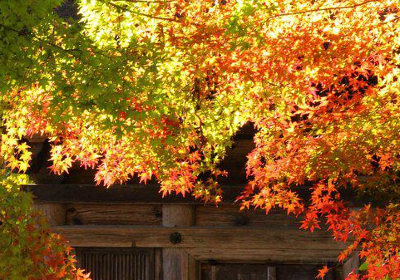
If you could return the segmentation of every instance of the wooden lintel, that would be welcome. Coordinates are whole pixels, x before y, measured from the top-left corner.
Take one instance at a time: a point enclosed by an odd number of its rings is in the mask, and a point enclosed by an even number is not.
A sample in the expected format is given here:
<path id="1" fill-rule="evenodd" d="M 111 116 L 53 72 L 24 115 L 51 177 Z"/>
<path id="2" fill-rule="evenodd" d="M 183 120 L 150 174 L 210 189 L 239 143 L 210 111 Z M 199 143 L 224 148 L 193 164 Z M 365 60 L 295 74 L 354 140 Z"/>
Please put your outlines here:
<path id="1" fill-rule="evenodd" d="M 259 253 L 267 255 L 269 259 L 283 260 L 284 256 L 293 261 L 331 260 L 335 260 L 340 252 L 345 248 L 346 244 L 334 242 L 329 233 L 323 232 L 310 233 L 302 230 L 261 228 L 248 227 L 244 228 L 231 228 L 179 227 L 170 228 L 159 226 L 61 226 L 52 228 L 54 231 L 63 234 L 72 246 L 109 247 L 143 247 L 166 248 L 185 248 L 201 259 L 207 259 L 214 255 L 227 259 L 230 252 L 240 250 L 250 252 L 257 249 Z M 179 233 L 182 241 L 176 245 L 171 242 L 172 233 Z"/>
<path id="2" fill-rule="evenodd" d="M 347 279 L 348 276 L 352 273 L 356 274 L 359 273 L 359 269 L 360 263 L 359 254 L 360 253 L 356 252 L 351 255 L 351 256 L 347 258 L 347 260 L 337 267 L 336 267 L 334 271 L 336 276 L 335 276 L 337 280 L 342 280 Z"/>
<path id="3" fill-rule="evenodd" d="M 36 204 L 33 205 L 35 209 L 40 211 L 42 215 L 46 217 L 47 221 L 50 226 L 58 226 L 65 225 L 66 223 L 66 206 L 65 204 L 57 203 L 40 203 Z"/>
<path id="4" fill-rule="evenodd" d="M 185 250 L 194 258 L 200 262 L 204 262 L 239 263 L 268 263 L 272 265 L 277 264 L 317 264 L 319 265 L 331 262 L 336 262 L 341 251 L 339 250 L 318 250 L 310 248 L 298 249 L 282 249 L 278 248 L 270 249 L 249 249 L 227 248 L 222 249 L 218 248 L 186 248 Z"/>

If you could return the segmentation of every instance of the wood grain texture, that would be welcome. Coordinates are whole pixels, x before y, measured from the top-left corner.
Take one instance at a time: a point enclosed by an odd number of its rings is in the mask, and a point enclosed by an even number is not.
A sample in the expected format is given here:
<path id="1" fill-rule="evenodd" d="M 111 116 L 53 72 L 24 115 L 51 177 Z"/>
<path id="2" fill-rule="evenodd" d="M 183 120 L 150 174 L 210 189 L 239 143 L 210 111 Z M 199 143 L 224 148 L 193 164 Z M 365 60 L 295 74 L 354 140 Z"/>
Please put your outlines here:
<path id="1" fill-rule="evenodd" d="M 193 205 L 177 204 L 164 204 L 162 207 L 162 222 L 163 226 L 168 227 L 191 226 L 195 225 L 195 208 Z"/>
<path id="2" fill-rule="evenodd" d="M 183 250 L 179 248 L 163 248 L 163 280 L 189 280 L 187 271 L 188 267 L 188 254 Z"/>
<path id="3" fill-rule="evenodd" d="M 195 273 L 197 264 L 189 254 L 181 248 L 167 248 L 163 248 L 163 280 L 195 280 Z M 195 222 L 195 208 L 193 205 L 177 204 L 164 204 L 162 207 L 163 216 L 162 223 L 164 227 L 170 228 L 183 227 L 181 226 L 189 227 L 193 226 Z M 164 246 L 168 247 L 172 246 Z"/>
<path id="4" fill-rule="evenodd" d="M 174 228 L 151 226 L 61 226 L 52 228 L 55 231 L 64 234 L 73 246 L 135 247 L 192 248 L 202 248 L 210 250 L 245 249 L 250 251 L 253 249 L 286 250 L 298 253 L 302 250 L 312 250 L 318 258 L 318 251 L 325 252 L 334 251 L 338 252 L 345 248 L 345 244 L 335 242 L 329 233 L 318 231 L 312 233 L 301 230 L 246 227 L 234 228 L 227 227 L 223 228 L 189 227 L 178 227 Z M 172 244 L 170 240 L 170 233 L 179 232 L 182 237 L 182 242 L 178 244 Z"/>
<path id="5" fill-rule="evenodd" d="M 186 248 L 185 250 L 194 258 L 201 262 L 216 261 L 230 263 L 268 263 L 272 265 L 285 263 L 286 264 L 325 264 L 328 262 L 336 262 L 341 250 L 329 249 L 331 250 L 323 250 L 310 248 L 298 249 L 282 249 L 276 246 L 276 248 L 270 249 L 254 249 L 222 248 Z"/>
<path id="6" fill-rule="evenodd" d="M 163 257 L 162 248 L 156 248 L 154 249 L 155 255 L 154 254 L 155 264 L 155 279 L 153 280 L 163 280 Z"/>
<path id="7" fill-rule="evenodd" d="M 353 272 L 354 273 L 358 273 L 359 271 L 360 261 L 358 252 L 357 252 L 352 255 L 341 265 L 334 270 L 336 276 L 336 280 L 342 280 L 346 279 L 349 274 Z"/>
<path id="8" fill-rule="evenodd" d="M 162 225 L 162 209 L 161 205 L 141 204 L 94 204 L 92 203 L 88 204 L 76 203 L 76 204 L 67 204 L 67 224 L 70 225 Z"/>
<path id="9" fill-rule="evenodd" d="M 245 227 L 245 226 L 256 227 L 281 227 L 297 229 L 301 226 L 299 222 L 294 216 L 288 216 L 287 214 L 280 211 L 271 211 L 267 216 L 264 210 L 247 209 L 240 212 L 238 205 L 223 205 L 217 208 L 213 205 L 198 205 L 196 208 L 196 226 L 211 226 L 215 227 L 222 226 Z"/>
<path id="10" fill-rule="evenodd" d="M 268 269 L 268 275 L 267 280 L 277 280 L 276 269 L 276 267 L 269 266 Z"/>
<path id="11" fill-rule="evenodd" d="M 181 248 L 163 248 L 163 280 L 194 280 L 199 279 L 199 266 L 198 261 L 185 250 Z"/>

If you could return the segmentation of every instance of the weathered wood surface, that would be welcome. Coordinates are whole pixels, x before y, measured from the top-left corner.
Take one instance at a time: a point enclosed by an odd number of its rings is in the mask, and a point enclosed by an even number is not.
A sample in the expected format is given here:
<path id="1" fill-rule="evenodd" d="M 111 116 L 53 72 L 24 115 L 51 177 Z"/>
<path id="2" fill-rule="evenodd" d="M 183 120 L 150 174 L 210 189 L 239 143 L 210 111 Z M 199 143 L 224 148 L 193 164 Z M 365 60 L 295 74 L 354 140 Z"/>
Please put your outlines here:
<path id="1" fill-rule="evenodd" d="M 313 233 L 300 230 L 288 229 L 279 229 L 254 227 L 238 228 L 220 228 L 190 227 L 169 228 L 165 227 L 149 226 L 63 226 L 59 227 L 53 227 L 54 231 L 64 234 L 72 246 L 115 247 L 131 247 L 196 248 L 203 248 L 202 254 L 209 253 L 211 257 L 223 253 L 227 250 L 238 249 L 242 249 L 245 255 L 246 250 L 250 253 L 255 249 L 268 251 L 271 256 L 276 258 L 283 255 L 299 260 L 305 259 L 307 260 L 316 259 L 335 259 L 341 250 L 345 248 L 345 244 L 335 242 L 329 233 L 317 231 Z M 170 240 L 170 235 L 175 232 L 179 232 L 183 238 L 180 244 L 172 244 Z M 238 256 L 243 260 L 244 255 Z M 279 258 L 280 262 L 284 258 Z"/>
<path id="2" fill-rule="evenodd" d="M 298 219 L 293 216 L 289 216 L 285 213 L 281 211 L 271 211 L 267 216 L 263 210 L 246 210 L 240 211 L 238 205 L 222 205 L 218 207 L 214 205 L 169 204 L 170 208 L 166 208 L 159 204 L 117 204 L 77 203 L 67 204 L 67 225 L 162 225 L 163 216 L 179 219 L 182 219 L 181 215 L 182 211 L 175 211 L 167 210 L 179 207 L 189 207 L 193 213 L 191 217 L 190 225 L 217 227 L 223 226 L 242 227 L 288 227 L 296 229 L 300 226 Z"/>
<path id="3" fill-rule="evenodd" d="M 56 226 L 65 225 L 66 223 L 66 206 L 65 204 L 53 203 L 40 203 L 36 204 L 33 205 L 35 209 L 40 211 L 43 216 L 45 216 L 47 221 L 50 226 Z"/>
<path id="4" fill-rule="evenodd" d="M 155 277 L 154 280 L 163 280 L 163 257 L 162 248 L 155 248 L 154 251 L 155 269 L 155 274 L 154 272 Z M 195 278 L 194 280 L 196 280 Z"/>
<path id="5" fill-rule="evenodd" d="M 196 279 L 196 271 L 197 265 L 195 260 L 185 251 L 181 248 L 163 248 L 163 280 L 192 280 Z M 195 209 L 193 205 L 164 204 L 162 207 L 163 216 L 162 221 L 163 226 L 168 228 L 185 227 L 190 227 L 194 225 L 195 221 Z M 170 246 L 162 246 L 165 247 L 172 247 Z"/>
<path id="6" fill-rule="evenodd" d="M 67 204 L 67 225 L 91 225 L 89 224 L 98 225 L 162 225 L 162 206 L 158 204 L 91 204 L 93 203 L 88 204 L 76 203 L 76 204 Z"/>
<path id="7" fill-rule="evenodd" d="M 276 267 L 269 266 L 268 269 L 268 271 L 267 280 L 277 280 L 276 269 Z"/>
<path id="8" fill-rule="evenodd" d="M 264 280 L 276 280 L 275 269 L 266 265 L 258 264 L 223 264 L 211 265 L 204 264 L 202 267 L 202 275 L 201 280 Z"/>
<path id="9" fill-rule="evenodd" d="M 237 205 L 223 205 L 217 208 L 215 205 L 198 205 L 196 208 L 196 226 L 208 226 L 217 227 L 221 226 L 244 227 L 250 226 L 251 227 L 280 227 L 297 229 L 301 226 L 298 220 L 294 215 L 289 216 L 285 213 L 281 211 L 271 211 L 267 216 L 264 210 L 247 209 L 240 211 L 239 206 Z"/>
<path id="10" fill-rule="evenodd" d="M 165 203 L 162 207 L 162 222 L 163 226 L 168 227 L 194 226 L 195 222 L 195 205 L 173 204 L 169 205 Z"/>
<path id="11" fill-rule="evenodd" d="M 278 244 L 275 248 L 265 249 L 253 248 L 247 249 L 229 248 L 229 245 L 225 248 L 186 248 L 185 250 L 194 258 L 202 262 L 213 260 L 220 262 L 250 263 L 289 264 L 325 264 L 329 262 L 336 262 L 341 250 L 333 249 L 317 249 L 305 246 L 301 249 L 297 248 L 293 249 L 287 248 L 282 249 Z"/>
<path id="12" fill-rule="evenodd" d="M 349 274 L 353 272 L 354 273 L 358 273 L 359 271 L 360 262 L 359 255 L 358 253 L 355 253 L 349 257 L 343 264 L 336 268 L 335 269 L 336 280 L 342 280 L 346 279 Z"/>
<path id="13" fill-rule="evenodd" d="M 193 280 L 197 279 L 197 262 L 192 256 L 188 254 L 188 252 L 181 248 L 163 248 L 163 280 Z"/>

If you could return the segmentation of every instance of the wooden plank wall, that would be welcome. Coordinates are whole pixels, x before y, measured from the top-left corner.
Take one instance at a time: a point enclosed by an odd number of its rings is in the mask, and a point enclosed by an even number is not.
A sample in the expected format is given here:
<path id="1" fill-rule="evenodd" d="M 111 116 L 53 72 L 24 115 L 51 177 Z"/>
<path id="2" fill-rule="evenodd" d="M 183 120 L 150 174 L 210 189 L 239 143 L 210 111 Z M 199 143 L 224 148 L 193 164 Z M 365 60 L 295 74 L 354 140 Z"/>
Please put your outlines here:
<path id="1" fill-rule="evenodd" d="M 281 212 L 272 212 L 267 217 L 263 211 L 239 211 L 239 206 L 223 205 L 219 207 L 203 205 L 183 205 L 179 207 L 191 207 L 193 221 L 167 226 L 164 222 L 172 216 L 159 204 L 93 204 L 71 203 L 66 205 L 66 224 L 54 229 L 65 234 L 75 246 L 89 246 L 122 247 L 129 246 L 165 248 L 183 248 L 197 259 L 204 261 L 212 260 L 225 261 L 241 261 L 303 263 L 319 263 L 334 261 L 345 245 L 334 241 L 329 233 L 322 231 L 316 231 L 312 233 L 299 229 L 299 223 L 296 218 Z M 173 244 L 170 239 L 170 235 L 177 231 L 183 239 L 177 244 Z"/>
<path id="2" fill-rule="evenodd" d="M 76 203 L 72 204 L 67 204 L 67 224 L 70 225 L 162 225 L 162 205 L 154 204 L 102 204 L 89 204 Z"/>
<path id="3" fill-rule="evenodd" d="M 224 196 L 224 203 L 217 208 L 212 205 L 203 205 L 189 197 L 184 199 L 175 196 L 161 197 L 156 186 L 118 186 L 107 189 L 102 187 L 93 186 L 93 171 L 86 171 L 76 166 L 67 174 L 61 176 L 49 175 L 48 170 L 49 143 L 43 138 L 30 139 L 34 152 L 32 167 L 29 172 L 38 185 L 26 187 L 35 195 L 38 206 L 49 219 L 54 231 L 64 234 L 74 247 L 125 247 L 154 248 L 155 255 L 154 259 L 156 280 L 198 280 L 198 263 L 206 264 L 225 263 L 268 263 L 274 267 L 278 264 L 324 264 L 335 261 L 345 244 L 336 243 L 328 232 L 318 230 L 313 233 L 300 230 L 298 220 L 281 212 L 273 212 L 266 216 L 264 212 L 255 210 L 239 211 L 239 206 L 232 204 L 241 189 L 240 185 L 245 183 L 245 168 L 246 156 L 253 148 L 252 136 L 255 130 L 247 128 L 236 137 L 236 142 L 221 165 L 232 174 L 222 183 L 226 185 Z M 357 265 L 357 259 L 352 259 L 339 271 L 337 280 L 342 278 Z M 136 182 L 132 179 L 130 185 Z"/>
<path id="4" fill-rule="evenodd" d="M 192 267 L 198 267 L 196 263 L 234 263 L 305 264 L 325 264 L 329 262 L 336 262 L 338 254 L 345 248 L 345 244 L 335 242 L 330 234 L 325 231 L 316 231 L 312 233 L 299 229 L 299 222 L 293 217 L 281 212 L 272 212 L 267 216 L 261 211 L 239 211 L 239 207 L 234 205 L 223 205 L 219 207 L 204 205 L 182 204 L 118 204 L 96 203 L 40 203 L 38 207 L 45 210 L 45 214 L 51 219 L 54 231 L 61 233 L 66 236 L 72 246 L 79 247 L 121 247 L 156 248 L 157 280 L 188 280 L 197 279 L 189 273 L 195 271 Z M 353 261 L 338 272 L 339 279 L 357 266 Z M 167 270 L 172 267 L 187 271 L 178 278 L 176 272 L 171 272 L 173 276 L 165 278 Z M 177 235 L 179 240 L 173 240 L 172 235 Z M 176 261 L 181 265 L 171 265 Z"/>
<path id="5" fill-rule="evenodd" d="M 161 225 L 163 217 L 162 205 L 158 204 L 117 204 L 81 203 L 70 203 L 66 205 L 67 217 L 67 225 Z M 198 226 L 213 227 L 226 226 L 239 227 L 243 226 L 256 227 L 281 227 L 298 229 L 300 224 L 294 216 L 289 216 L 282 212 L 278 211 L 272 211 L 270 215 L 265 215 L 264 211 L 260 210 L 246 210 L 240 211 L 238 205 L 224 205 L 217 207 L 213 205 L 195 205 L 194 223 Z"/>

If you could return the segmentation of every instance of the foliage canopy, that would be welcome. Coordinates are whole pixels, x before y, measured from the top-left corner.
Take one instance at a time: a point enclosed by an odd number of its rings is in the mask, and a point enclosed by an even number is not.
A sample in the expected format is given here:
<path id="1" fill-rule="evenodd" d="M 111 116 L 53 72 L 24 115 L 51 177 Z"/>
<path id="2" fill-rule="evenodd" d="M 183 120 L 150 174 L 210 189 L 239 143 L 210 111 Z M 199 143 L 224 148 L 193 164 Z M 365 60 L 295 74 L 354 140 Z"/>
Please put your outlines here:
<path id="1" fill-rule="evenodd" d="M 4 169 L 0 173 L 0 279 L 9 280 L 18 280 L 22 279 L 37 280 L 80 280 L 89 279 L 89 275 L 80 270 L 75 267 L 75 258 L 65 240 L 60 236 L 51 232 L 46 223 L 45 218 L 33 209 L 30 194 L 20 191 L 20 185 L 28 182 L 27 177 L 23 175 L 8 174 Z"/>
<path id="2" fill-rule="evenodd" d="M 257 147 L 248 155 L 247 170 L 249 181 L 240 198 L 244 207 L 259 207 L 268 210 L 278 207 L 295 214 L 306 214 L 301 227 L 312 230 L 319 227 L 323 217 L 338 241 L 354 240 L 354 244 L 339 257 L 343 261 L 352 250 L 360 249 L 368 268 L 365 276 L 349 275 L 350 279 L 396 279 L 400 277 L 400 212 L 398 183 L 399 177 L 400 82 L 398 78 L 400 68 L 400 9 L 396 0 L 362 1 L 358 0 L 298 1 L 254 0 L 189 1 L 183 0 L 79 0 L 80 21 L 60 19 L 54 9 L 61 4 L 59 0 L 44 0 L 14 1 L 0 1 L 0 112 L 3 124 L 1 156 L 5 161 L 4 168 L 25 172 L 29 166 L 30 155 L 28 146 L 20 141 L 22 137 L 37 134 L 47 135 L 52 141 L 52 172 L 67 172 L 74 162 L 97 169 L 96 181 L 107 186 L 138 176 L 143 183 L 154 177 L 160 184 L 162 193 L 190 193 L 207 201 L 219 202 L 223 196 L 218 184 L 218 178 L 227 174 L 218 167 L 236 132 L 246 123 L 253 123 L 257 130 L 254 140 Z M 339 190 L 348 188 L 385 197 L 385 204 L 379 208 L 368 205 L 358 211 L 352 211 L 343 203 Z M 294 189 L 300 186 L 310 188 L 312 193 L 310 201 L 302 201 Z"/>

